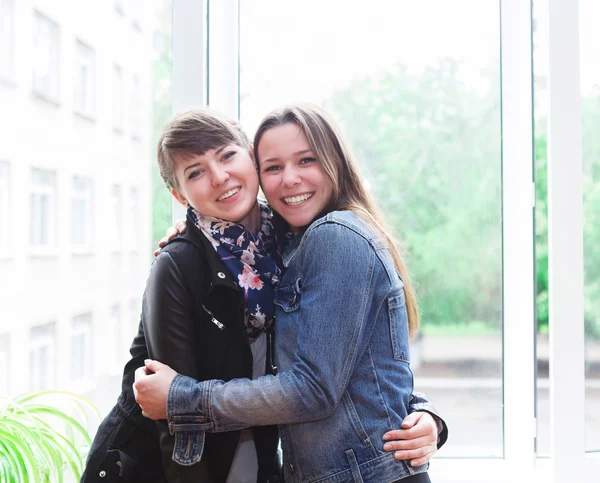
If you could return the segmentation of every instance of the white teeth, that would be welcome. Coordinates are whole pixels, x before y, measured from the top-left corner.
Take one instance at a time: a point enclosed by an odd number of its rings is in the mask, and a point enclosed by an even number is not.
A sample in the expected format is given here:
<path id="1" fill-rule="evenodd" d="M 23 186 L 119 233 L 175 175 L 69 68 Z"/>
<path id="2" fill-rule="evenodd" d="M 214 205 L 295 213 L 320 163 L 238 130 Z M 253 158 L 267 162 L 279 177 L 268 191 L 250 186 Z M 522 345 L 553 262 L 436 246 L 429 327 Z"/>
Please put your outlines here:
<path id="1" fill-rule="evenodd" d="M 237 187 L 227 192 L 217 199 L 217 201 L 221 201 L 226 199 L 229 198 L 237 193 L 240 189 L 241 188 Z"/>
<path id="2" fill-rule="evenodd" d="M 302 203 L 312 197 L 314 193 L 309 193 L 311 194 L 306 194 L 287 198 L 283 198 L 283 201 L 287 204 L 293 205 L 297 205 Z"/>

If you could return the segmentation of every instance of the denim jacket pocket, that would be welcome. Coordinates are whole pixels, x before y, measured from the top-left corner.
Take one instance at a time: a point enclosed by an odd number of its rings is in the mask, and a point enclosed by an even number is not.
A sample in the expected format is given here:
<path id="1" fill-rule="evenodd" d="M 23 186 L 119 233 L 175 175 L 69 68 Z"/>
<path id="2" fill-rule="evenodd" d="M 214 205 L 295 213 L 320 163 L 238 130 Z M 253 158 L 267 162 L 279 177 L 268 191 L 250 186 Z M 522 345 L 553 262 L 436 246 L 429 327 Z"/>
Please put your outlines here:
<path id="1" fill-rule="evenodd" d="M 292 312 L 298 309 L 301 300 L 302 286 L 302 282 L 299 277 L 294 283 L 278 287 L 275 298 L 274 303 L 280 307 L 286 312 Z"/>
<path id="2" fill-rule="evenodd" d="M 391 339 L 394 359 L 409 362 L 409 343 L 408 320 L 404 290 L 401 290 L 398 294 L 388 297 L 388 314 L 389 318 Z"/>
<path id="3" fill-rule="evenodd" d="M 184 466 L 190 466 L 199 462 L 202 457 L 204 446 L 206 433 L 203 431 L 177 431 L 175 434 L 175 439 L 172 459 L 177 463 Z"/>

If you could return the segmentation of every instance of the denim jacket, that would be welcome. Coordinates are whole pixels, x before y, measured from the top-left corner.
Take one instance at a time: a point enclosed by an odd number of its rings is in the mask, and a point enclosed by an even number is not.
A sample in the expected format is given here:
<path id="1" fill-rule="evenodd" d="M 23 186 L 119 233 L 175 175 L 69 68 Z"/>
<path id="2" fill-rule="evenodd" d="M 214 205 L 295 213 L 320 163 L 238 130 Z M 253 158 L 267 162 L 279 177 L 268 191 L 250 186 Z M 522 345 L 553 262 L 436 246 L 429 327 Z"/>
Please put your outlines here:
<path id="1" fill-rule="evenodd" d="M 316 221 L 286 249 L 283 259 L 286 270 L 276 296 L 277 316 L 276 355 L 279 373 L 254 380 L 238 379 L 226 383 L 214 380 L 201 382 L 179 375 L 173 380 L 168 395 L 167 408 L 170 431 L 176 435 L 174 458 L 189 464 L 201 458 L 206 432 L 231 431 L 246 427 L 279 423 L 284 459 L 285 482 L 390 482 L 427 470 L 428 464 L 414 468 L 403 461 L 396 461 L 392 453 L 383 451 L 383 433 L 399 428 L 408 411 L 413 387 L 413 377 L 410 367 L 408 323 L 403 283 L 396 271 L 391 253 L 386 242 L 352 211 L 330 212 Z"/>

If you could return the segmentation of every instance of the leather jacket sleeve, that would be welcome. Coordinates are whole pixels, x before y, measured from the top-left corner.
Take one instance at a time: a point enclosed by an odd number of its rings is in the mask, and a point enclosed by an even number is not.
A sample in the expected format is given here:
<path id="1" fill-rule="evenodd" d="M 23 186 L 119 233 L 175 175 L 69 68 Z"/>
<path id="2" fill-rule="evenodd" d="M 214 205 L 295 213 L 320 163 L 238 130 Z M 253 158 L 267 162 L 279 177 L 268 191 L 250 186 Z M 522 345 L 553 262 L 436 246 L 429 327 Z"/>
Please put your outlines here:
<path id="1" fill-rule="evenodd" d="M 193 343 L 194 319 L 193 300 L 185 284 L 184 279 L 170 253 L 162 251 L 154 262 L 147 283 L 143 298 L 142 311 L 142 320 L 149 356 L 171 366 L 176 372 L 198 378 L 198 355 Z M 171 461 L 175 438 L 170 433 L 166 421 L 157 421 L 164 472 L 169 482 L 199 481 L 209 481 L 205 464 L 199 463 L 192 466 L 183 466 Z"/>
<path id="2" fill-rule="evenodd" d="M 438 441 L 437 448 L 439 449 L 446 443 L 448 436 L 448 428 L 446 422 L 441 417 L 435 407 L 431 403 L 424 393 L 414 392 L 409 403 L 410 412 L 423 411 L 427 412 L 432 415 L 438 424 Z"/>

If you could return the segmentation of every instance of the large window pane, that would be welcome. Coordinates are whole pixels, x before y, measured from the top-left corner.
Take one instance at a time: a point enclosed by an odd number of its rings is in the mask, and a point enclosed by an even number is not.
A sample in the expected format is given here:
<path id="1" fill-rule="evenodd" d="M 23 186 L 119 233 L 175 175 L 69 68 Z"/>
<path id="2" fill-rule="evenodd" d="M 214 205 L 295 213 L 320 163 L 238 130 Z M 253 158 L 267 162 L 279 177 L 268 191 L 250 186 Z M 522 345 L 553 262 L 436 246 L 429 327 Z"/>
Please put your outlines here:
<path id="1" fill-rule="evenodd" d="M 350 140 L 371 189 L 408 248 L 408 261 L 415 279 L 422 312 L 422 331 L 411 351 L 416 390 L 427 392 L 452 426 L 452 444 L 442 451 L 443 456 L 503 456 L 502 320 L 501 139 L 499 33 L 499 5 L 497 1 L 428 1 L 420 2 L 371 2 L 367 5 L 344 2 L 304 2 L 301 9 L 286 1 L 240 2 L 240 120 L 251 135 L 266 111 L 292 101 L 308 101 L 320 104 L 335 115 Z"/>

